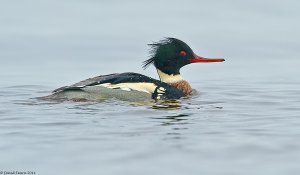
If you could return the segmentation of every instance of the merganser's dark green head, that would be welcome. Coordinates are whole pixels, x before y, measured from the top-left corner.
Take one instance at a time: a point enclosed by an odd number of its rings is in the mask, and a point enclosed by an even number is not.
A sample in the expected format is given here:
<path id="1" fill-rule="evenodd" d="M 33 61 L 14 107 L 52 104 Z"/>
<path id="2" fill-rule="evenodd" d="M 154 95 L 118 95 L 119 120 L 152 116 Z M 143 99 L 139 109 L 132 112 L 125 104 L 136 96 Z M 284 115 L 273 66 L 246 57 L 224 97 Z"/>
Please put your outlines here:
<path id="1" fill-rule="evenodd" d="M 181 73 L 179 72 L 182 67 L 191 63 L 204 62 L 221 62 L 225 60 L 222 58 L 207 58 L 201 57 L 196 55 L 193 51 L 187 44 L 180 40 L 175 38 L 166 38 L 166 39 L 150 44 L 148 44 L 152 47 L 150 52 L 151 56 L 149 60 L 144 61 L 143 67 L 145 68 L 151 64 L 153 63 L 155 67 L 164 73 L 170 75 L 177 75 Z"/>

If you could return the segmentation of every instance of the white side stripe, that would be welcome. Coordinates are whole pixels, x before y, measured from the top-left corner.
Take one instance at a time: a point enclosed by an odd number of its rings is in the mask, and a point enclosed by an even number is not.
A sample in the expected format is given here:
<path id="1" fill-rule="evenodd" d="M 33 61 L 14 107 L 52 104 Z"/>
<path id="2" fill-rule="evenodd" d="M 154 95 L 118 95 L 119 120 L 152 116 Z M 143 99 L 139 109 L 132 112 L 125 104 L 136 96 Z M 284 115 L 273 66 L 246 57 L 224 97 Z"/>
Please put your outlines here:
<path id="1" fill-rule="evenodd" d="M 126 90 L 126 91 L 130 90 L 134 90 L 149 93 L 154 93 L 155 89 L 157 86 L 153 83 L 148 83 L 143 82 L 139 83 L 123 83 L 115 84 L 107 83 L 96 85 L 99 86 L 100 86 L 113 89 L 120 88 L 122 90 Z"/>

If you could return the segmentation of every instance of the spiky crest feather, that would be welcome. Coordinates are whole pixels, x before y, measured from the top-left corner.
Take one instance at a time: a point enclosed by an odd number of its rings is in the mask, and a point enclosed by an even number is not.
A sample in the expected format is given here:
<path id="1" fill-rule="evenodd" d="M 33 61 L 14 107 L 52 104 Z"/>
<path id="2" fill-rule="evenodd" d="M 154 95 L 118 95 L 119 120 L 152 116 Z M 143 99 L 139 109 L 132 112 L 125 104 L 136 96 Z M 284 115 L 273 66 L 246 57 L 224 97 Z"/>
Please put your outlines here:
<path id="1" fill-rule="evenodd" d="M 142 65 L 142 66 L 145 70 L 149 65 L 153 64 L 156 58 L 155 56 L 156 56 L 157 51 L 159 47 L 164 45 L 169 44 L 176 40 L 176 38 L 174 38 L 166 37 L 166 38 L 157 42 L 154 42 L 150 44 L 147 44 L 151 47 L 150 48 L 149 52 L 150 58 L 144 61 Z"/>

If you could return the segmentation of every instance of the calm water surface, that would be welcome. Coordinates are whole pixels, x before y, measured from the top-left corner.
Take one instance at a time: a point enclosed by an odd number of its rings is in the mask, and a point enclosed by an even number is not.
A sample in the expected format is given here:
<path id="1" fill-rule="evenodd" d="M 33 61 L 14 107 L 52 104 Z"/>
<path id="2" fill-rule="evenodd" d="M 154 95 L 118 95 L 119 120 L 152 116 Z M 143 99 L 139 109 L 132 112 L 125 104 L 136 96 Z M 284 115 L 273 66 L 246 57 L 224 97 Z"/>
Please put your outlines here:
<path id="1" fill-rule="evenodd" d="M 178 1 L 166 1 L 162 4 L 138 1 L 124 2 L 66 1 L 21 2 L 5 1 L 0 3 L 0 62 L 0 171 L 35 171 L 37 175 L 68 174 L 110 175 L 119 174 L 229 174 L 295 175 L 300 173 L 300 98 L 299 23 L 299 1 L 242 1 L 244 3 L 216 1 L 187 1 L 190 6 L 184 6 Z M 197 54 L 209 57 L 225 57 L 226 61 L 222 63 L 190 65 L 182 69 L 182 74 L 198 92 L 194 97 L 169 104 L 137 104 L 111 99 L 101 103 L 47 102 L 36 100 L 35 97 L 47 95 L 55 88 L 73 83 L 89 77 L 114 72 L 134 71 L 158 78 L 153 67 L 143 71 L 140 63 L 147 58 L 147 43 L 158 40 L 165 36 L 177 37 L 187 42 Z"/>

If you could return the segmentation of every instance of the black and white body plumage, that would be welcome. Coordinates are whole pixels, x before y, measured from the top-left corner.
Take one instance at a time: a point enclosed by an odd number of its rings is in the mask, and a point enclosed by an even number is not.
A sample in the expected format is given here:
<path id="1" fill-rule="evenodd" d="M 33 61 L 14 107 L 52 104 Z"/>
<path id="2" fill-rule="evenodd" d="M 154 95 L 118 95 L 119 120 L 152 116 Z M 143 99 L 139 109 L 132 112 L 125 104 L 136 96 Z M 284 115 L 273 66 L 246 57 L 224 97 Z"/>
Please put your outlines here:
<path id="1" fill-rule="evenodd" d="M 53 91 L 54 95 L 59 94 L 70 91 L 84 91 L 89 92 L 89 88 L 90 89 L 97 87 L 100 89 L 103 88 L 107 88 L 113 90 L 120 90 L 129 92 L 130 91 L 136 92 L 136 91 L 150 94 L 152 99 L 157 99 L 155 100 L 164 99 L 178 99 L 184 96 L 184 93 L 178 89 L 168 84 L 141 74 L 130 72 L 126 73 L 118 73 L 106 75 L 103 75 L 87 79 L 79 82 L 72 85 L 59 88 Z M 68 97 L 60 96 L 63 98 L 67 98 Z"/>
<path id="2" fill-rule="evenodd" d="M 151 44 L 150 58 L 144 62 L 144 69 L 151 64 L 153 64 L 157 70 L 160 80 L 157 80 L 141 74 L 129 72 L 125 73 L 118 73 L 98 76 L 81 81 L 72 85 L 59 88 L 53 91 L 53 94 L 42 98 L 42 99 L 67 100 L 96 100 L 113 97 L 124 99 L 134 99 L 134 97 L 158 100 L 165 99 L 177 99 L 192 94 L 192 89 L 188 82 L 183 79 L 180 74 L 180 68 L 191 63 L 202 62 L 220 62 L 225 60 L 221 58 L 206 58 L 197 56 L 187 44 L 182 41 L 175 38 L 167 38 L 158 42 Z"/>

